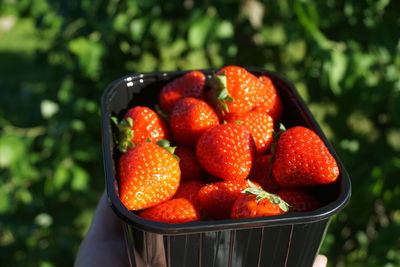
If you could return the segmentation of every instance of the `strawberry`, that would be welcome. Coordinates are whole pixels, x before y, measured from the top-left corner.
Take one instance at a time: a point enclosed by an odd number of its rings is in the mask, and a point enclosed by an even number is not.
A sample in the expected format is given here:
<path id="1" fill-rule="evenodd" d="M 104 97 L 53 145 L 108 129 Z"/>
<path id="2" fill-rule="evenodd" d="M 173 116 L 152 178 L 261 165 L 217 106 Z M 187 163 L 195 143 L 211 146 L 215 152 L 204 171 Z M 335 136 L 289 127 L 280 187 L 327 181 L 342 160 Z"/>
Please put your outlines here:
<path id="1" fill-rule="evenodd" d="M 241 114 L 249 111 L 256 106 L 261 96 L 263 86 L 260 80 L 255 76 L 243 68 L 236 66 L 227 66 L 218 71 L 211 83 L 215 103 L 217 111 L 217 113 L 223 116 L 234 113 Z"/>
<path id="2" fill-rule="evenodd" d="M 158 140 L 167 139 L 168 137 L 167 127 L 165 123 L 161 117 L 154 111 L 148 107 L 136 106 L 136 107 L 129 109 L 124 116 L 121 122 L 118 122 L 117 118 L 113 117 L 112 120 L 117 125 L 118 129 L 118 137 L 116 141 L 118 148 L 121 152 L 125 152 L 129 148 L 146 141 L 149 140 L 153 142 L 157 142 Z"/>
<path id="3" fill-rule="evenodd" d="M 181 179 L 182 181 L 193 180 L 200 180 L 204 175 L 205 177 L 205 172 L 200 165 L 197 159 L 195 151 L 193 147 L 185 146 L 177 146 L 175 153 L 179 158 L 180 159 L 179 164 L 181 172 Z"/>
<path id="4" fill-rule="evenodd" d="M 297 212 L 303 212 L 312 211 L 317 209 L 321 207 L 321 204 L 319 200 L 315 197 L 306 191 L 301 189 L 282 189 L 276 194 L 280 197 L 291 206 L 290 211 Z"/>
<path id="5" fill-rule="evenodd" d="M 188 145 L 195 145 L 198 139 L 199 139 L 203 132 L 219 124 L 219 119 L 212 107 L 205 102 L 201 100 L 194 98 L 189 97 L 181 99 L 177 102 L 172 111 L 170 117 L 170 128 L 173 136 L 176 141 L 181 144 Z"/>
<path id="6" fill-rule="evenodd" d="M 189 181 L 183 182 L 182 181 L 176 193 L 173 198 L 184 198 L 192 202 L 195 206 L 196 207 L 200 207 L 200 204 L 198 198 L 198 194 L 199 190 L 206 184 L 204 182 L 196 180 L 192 181 Z"/>
<path id="7" fill-rule="evenodd" d="M 200 164 L 207 172 L 214 176 L 224 180 L 244 180 L 249 175 L 255 150 L 255 144 L 250 132 L 243 126 L 239 124 L 228 123 L 228 124 L 219 125 L 206 131 L 200 138 L 196 146 L 196 154 Z"/>
<path id="8" fill-rule="evenodd" d="M 271 154 L 267 154 L 265 155 L 261 155 L 255 158 L 249 177 L 249 179 L 260 184 L 263 189 L 271 193 L 274 193 L 278 191 L 280 187 L 279 185 L 273 177 L 272 174 L 272 162 L 273 164 L 272 156 Z"/>
<path id="9" fill-rule="evenodd" d="M 198 71 L 192 71 L 187 73 L 182 76 L 175 79 L 170 82 L 163 87 L 159 95 L 159 103 L 162 109 L 166 112 L 171 111 L 174 106 L 179 99 L 186 97 L 203 98 L 204 92 L 205 80 L 206 80 L 205 76 L 202 72 Z"/>
<path id="10" fill-rule="evenodd" d="M 239 122 L 250 131 L 253 137 L 254 141 L 256 145 L 257 153 L 261 154 L 267 151 L 272 143 L 273 139 L 274 126 L 273 121 L 270 115 L 264 111 L 260 109 L 256 109 L 243 114 L 234 114 L 228 117 L 227 121 L 232 123 L 237 121 Z"/>
<path id="11" fill-rule="evenodd" d="M 199 191 L 197 196 L 202 210 L 209 216 L 215 219 L 229 219 L 230 217 L 231 209 L 236 199 L 243 193 L 240 192 L 244 190 L 249 187 L 247 180 L 239 180 L 235 181 L 222 181 L 206 185 L 202 187 Z"/>
<path id="12" fill-rule="evenodd" d="M 145 210 L 140 213 L 139 216 L 146 219 L 162 222 L 174 224 L 183 223 L 200 220 L 199 213 L 194 206 L 189 200 L 182 198 L 177 198 L 169 200 L 151 208 Z"/>
<path id="13" fill-rule="evenodd" d="M 204 100 L 207 104 L 208 103 L 212 104 L 214 100 L 214 92 L 212 90 L 208 90 L 204 92 Z"/>
<path id="14" fill-rule="evenodd" d="M 180 172 L 178 160 L 167 150 L 169 148 L 162 141 L 156 142 L 166 148 L 150 142 L 139 143 L 136 147 L 128 149 L 120 158 L 118 167 L 120 198 L 123 204 L 130 210 L 138 210 L 154 206 L 173 197 L 179 185 L 180 179 Z"/>
<path id="15" fill-rule="evenodd" d="M 283 132 L 280 136 L 276 146 L 275 159 L 273 166 L 273 176 L 280 185 L 284 187 L 301 187 L 332 183 L 339 177 L 339 170 L 336 161 L 318 135 L 310 129 L 301 126 L 297 126 Z"/>
<path id="16" fill-rule="evenodd" d="M 233 205 L 231 212 L 231 218 L 234 219 L 256 217 L 268 216 L 279 215 L 283 214 L 288 211 L 289 207 L 288 203 L 287 203 L 278 196 L 269 193 L 254 185 L 250 183 L 250 187 L 244 190 L 240 196 L 238 197 Z"/>
<path id="17" fill-rule="evenodd" d="M 260 100 L 259 101 L 256 106 L 267 112 L 273 119 L 276 124 L 280 119 L 283 111 L 283 105 L 279 95 L 271 80 L 271 79 L 266 76 L 260 76 L 259 79 L 262 83 L 263 87 Z"/>

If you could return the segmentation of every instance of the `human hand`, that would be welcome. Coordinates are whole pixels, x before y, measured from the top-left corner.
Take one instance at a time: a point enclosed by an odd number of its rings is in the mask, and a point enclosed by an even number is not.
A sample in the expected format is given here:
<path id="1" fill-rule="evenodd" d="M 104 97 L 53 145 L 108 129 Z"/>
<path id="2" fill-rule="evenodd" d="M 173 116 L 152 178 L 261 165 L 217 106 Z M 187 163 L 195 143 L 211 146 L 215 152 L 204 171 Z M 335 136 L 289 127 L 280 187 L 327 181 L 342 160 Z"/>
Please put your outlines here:
<path id="1" fill-rule="evenodd" d="M 100 267 L 104 266 L 123 267 L 129 266 L 128 257 L 125 246 L 123 236 L 121 223 L 108 204 L 106 195 L 103 193 L 95 212 L 92 224 L 86 236 L 82 242 L 75 263 L 74 267 L 89 267 L 93 266 Z M 327 263 L 327 258 L 322 255 L 318 255 L 316 258 L 312 267 L 326 267 Z"/>
<path id="2" fill-rule="evenodd" d="M 327 265 L 327 261 L 328 261 L 326 256 L 322 255 L 317 255 L 317 257 L 316 257 L 312 267 L 326 267 Z"/>
<path id="3" fill-rule="evenodd" d="M 107 198 L 104 192 L 97 206 L 91 226 L 86 236 L 82 242 L 75 262 L 75 267 L 89 267 L 93 266 L 100 267 L 104 266 L 123 267 L 129 266 L 128 259 L 123 237 L 122 226 L 117 217 L 111 209 L 107 202 Z"/>

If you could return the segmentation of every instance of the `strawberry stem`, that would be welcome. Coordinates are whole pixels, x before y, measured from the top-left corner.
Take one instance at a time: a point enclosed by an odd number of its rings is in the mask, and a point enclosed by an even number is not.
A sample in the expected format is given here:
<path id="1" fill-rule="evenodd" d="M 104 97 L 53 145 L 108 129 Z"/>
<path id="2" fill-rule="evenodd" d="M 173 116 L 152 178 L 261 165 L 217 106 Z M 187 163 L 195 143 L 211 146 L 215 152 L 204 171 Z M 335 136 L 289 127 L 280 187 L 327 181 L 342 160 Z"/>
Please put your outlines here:
<path id="1" fill-rule="evenodd" d="M 286 130 L 285 126 L 281 123 L 280 122 L 280 127 L 278 131 L 274 131 L 273 134 L 273 141 L 271 145 L 271 152 L 274 158 L 275 152 L 276 154 L 277 144 L 279 139 L 283 132 L 287 131 Z"/>
<path id="2" fill-rule="evenodd" d="M 169 121 L 169 115 L 159 106 L 161 105 L 156 104 L 154 107 L 155 110 L 158 115 L 166 121 Z"/>
<path id="3" fill-rule="evenodd" d="M 248 183 L 250 187 L 242 191 L 243 194 L 254 195 L 256 196 L 256 202 L 257 202 L 263 199 L 268 199 L 271 203 L 280 205 L 279 206 L 282 211 L 287 212 L 291 206 L 278 196 L 274 194 L 272 194 L 255 185 L 255 184 L 250 181 L 248 181 Z"/>
<path id="4" fill-rule="evenodd" d="M 134 137 L 134 132 L 132 129 L 133 125 L 133 121 L 132 118 L 128 117 L 118 122 L 118 119 L 115 117 L 110 118 L 117 127 L 117 135 L 114 136 L 115 143 L 117 144 L 117 148 L 122 152 L 126 152 L 128 148 L 132 148 L 136 145 L 132 142 L 132 138 Z"/>

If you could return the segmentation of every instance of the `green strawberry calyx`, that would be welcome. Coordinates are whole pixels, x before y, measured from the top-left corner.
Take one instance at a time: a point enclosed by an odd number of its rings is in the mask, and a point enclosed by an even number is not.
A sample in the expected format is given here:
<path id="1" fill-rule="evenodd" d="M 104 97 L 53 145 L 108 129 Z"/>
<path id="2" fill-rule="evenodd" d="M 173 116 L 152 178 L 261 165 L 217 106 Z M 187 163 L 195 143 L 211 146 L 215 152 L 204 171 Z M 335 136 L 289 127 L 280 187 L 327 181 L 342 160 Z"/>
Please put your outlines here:
<path id="1" fill-rule="evenodd" d="M 128 148 L 132 148 L 136 145 L 132 142 L 132 140 L 134 136 L 134 131 L 132 130 L 133 126 L 133 122 L 132 118 L 129 117 L 122 119 L 120 123 L 116 117 L 112 117 L 111 119 L 117 127 L 118 131 L 117 130 L 117 134 L 114 139 L 117 145 L 117 148 L 122 152 L 126 152 Z"/>
<path id="2" fill-rule="evenodd" d="M 277 148 L 277 144 L 281 135 L 286 131 L 286 127 L 281 123 L 280 122 L 280 127 L 278 131 L 274 131 L 273 136 L 273 141 L 271 145 L 271 152 L 273 156 L 274 157 Z"/>
<path id="3" fill-rule="evenodd" d="M 227 83 L 226 73 L 224 71 L 222 74 L 218 74 L 214 75 L 213 80 L 212 87 L 216 87 L 216 98 L 217 102 L 221 105 L 223 114 L 224 114 L 230 111 L 229 110 L 227 103 L 232 103 L 235 101 L 233 97 L 229 94 Z"/>
<path id="4" fill-rule="evenodd" d="M 175 153 L 174 155 L 176 148 L 175 146 L 171 146 L 169 141 L 164 139 L 161 140 L 159 140 L 155 143 L 159 146 L 163 148 L 169 152 L 171 154 L 179 161 L 180 159 Z"/>
<path id="5" fill-rule="evenodd" d="M 248 183 L 250 187 L 242 191 L 243 194 L 254 195 L 256 196 L 256 202 L 257 202 L 263 199 L 268 199 L 271 203 L 280 205 L 279 206 L 282 211 L 287 212 L 291 206 L 281 198 L 278 196 L 274 194 L 269 193 L 256 185 L 250 181 L 248 181 Z"/>
<path id="6" fill-rule="evenodd" d="M 160 106 L 161 105 L 156 104 L 154 107 L 155 110 L 158 115 L 166 121 L 169 121 L 169 117 L 168 113 L 163 110 Z"/>

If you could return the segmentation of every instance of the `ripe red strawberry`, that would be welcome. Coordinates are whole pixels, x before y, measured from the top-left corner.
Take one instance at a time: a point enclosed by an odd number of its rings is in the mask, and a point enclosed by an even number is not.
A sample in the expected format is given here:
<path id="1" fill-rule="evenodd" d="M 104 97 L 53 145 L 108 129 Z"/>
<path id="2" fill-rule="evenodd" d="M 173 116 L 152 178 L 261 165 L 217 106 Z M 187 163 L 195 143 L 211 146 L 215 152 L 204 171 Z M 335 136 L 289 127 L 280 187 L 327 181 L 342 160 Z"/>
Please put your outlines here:
<path id="1" fill-rule="evenodd" d="M 280 187 L 279 185 L 273 177 L 272 174 L 272 163 L 273 163 L 271 154 L 267 154 L 265 155 L 261 155 L 255 158 L 249 177 L 250 180 L 256 182 L 261 185 L 262 188 L 267 191 L 271 193 L 274 193 L 278 191 Z"/>
<path id="2" fill-rule="evenodd" d="M 178 101 L 172 110 L 170 117 L 170 128 L 173 136 L 176 141 L 181 144 L 188 145 L 195 145 L 198 140 L 203 133 L 208 129 L 213 127 L 219 124 L 219 119 L 212 107 L 205 102 L 201 100 L 195 98 L 187 97 L 189 98 L 184 98 Z"/>
<path id="3" fill-rule="evenodd" d="M 181 183 L 176 193 L 173 198 L 184 198 L 190 201 L 194 204 L 196 208 L 200 208 L 200 204 L 198 198 L 198 194 L 199 190 L 206 184 L 202 181 L 194 180 L 195 181 L 191 181 L 181 182 Z"/>
<path id="4" fill-rule="evenodd" d="M 272 143 L 273 139 L 274 126 L 272 118 L 269 114 L 260 109 L 255 109 L 243 114 L 234 114 L 228 117 L 227 121 L 232 123 L 239 122 L 250 131 L 253 137 L 257 149 L 257 153 L 261 154 L 267 151 Z"/>
<path id="5" fill-rule="evenodd" d="M 249 175 L 255 150 L 255 144 L 250 132 L 243 126 L 239 124 L 228 123 L 228 124 L 219 125 L 206 131 L 200 138 L 196 146 L 196 154 L 201 166 L 209 173 L 214 176 L 224 180 L 244 180 Z"/>
<path id="6" fill-rule="evenodd" d="M 179 164 L 181 172 L 181 179 L 182 181 L 193 180 L 199 180 L 203 178 L 205 176 L 205 172 L 200 165 L 197 159 L 195 151 L 193 147 L 185 146 L 178 146 L 175 151 L 175 153 L 179 158 L 180 159 Z"/>
<path id="7" fill-rule="evenodd" d="M 282 189 L 276 194 L 280 197 L 291 206 L 290 211 L 297 212 L 303 212 L 312 211 L 317 209 L 321 207 L 321 204 L 319 200 L 315 197 L 309 193 L 301 189 Z"/>
<path id="8" fill-rule="evenodd" d="M 208 90 L 204 92 L 204 100 L 206 103 L 213 104 L 214 98 L 214 92 L 212 90 Z"/>
<path id="9" fill-rule="evenodd" d="M 149 142 L 139 143 L 136 147 L 130 149 L 120 157 L 118 166 L 120 198 L 123 204 L 130 210 L 138 210 L 154 206 L 173 197 L 179 185 L 180 179 L 180 172 L 178 160 L 169 152 L 165 149 L 156 144 Z"/>
<path id="10" fill-rule="evenodd" d="M 288 211 L 289 205 L 279 197 L 275 195 L 269 193 L 251 184 L 251 187 L 243 191 L 242 195 L 238 197 L 233 205 L 231 212 L 231 218 L 234 219 L 256 217 L 279 215 L 283 214 Z"/>
<path id="11" fill-rule="evenodd" d="M 140 213 L 139 216 L 146 219 L 162 222 L 174 224 L 183 223 L 194 221 L 198 221 L 200 219 L 199 214 L 195 207 L 189 200 L 182 198 L 178 198 L 169 200 L 151 208 L 145 210 Z"/>
<path id="12" fill-rule="evenodd" d="M 280 185 L 284 187 L 301 187 L 332 183 L 339 177 L 339 170 L 336 161 L 318 135 L 311 130 L 302 126 L 298 126 L 287 130 L 281 134 L 277 143 L 275 156 L 275 160 L 273 166 L 273 176 Z"/>
<path id="13" fill-rule="evenodd" d="M 157 142 L 159 140 L 166 139 L 168 138 L 168 134 L 166 125 L 162 118 L 154 111 L 148 107 L 136 106 L 136 107 L 129 109 L 124 116 L 122 121 L 119 123 L 116 117 L 111 118 L 118 127 L 118 137 L 116 141 L 120 151 L 125 152 L 129 148 L 146 141 L 149 140 L 153 142 Z"/>
<path id="14" fill-rule="evenodd" d="M 241 114 L 249 111 L 256 106 L 261 96 L 263 86 L 260 80 L 255 76 L 243 68 L 236 66 L 227 66 L 218 71 L 212 82 L 212 89 L 216 104 L 217 113 L 224 115 L 234 113 Z"/>
<path id="15" fill-rule="evenodd" d="M 197 196 L 200 204 L 201 209 L 209 216 L 215 219 L 230 219 L 231 209 L 236 199 L 243 194 L 240 192 L 249 187 L 248 180 L 238 180 L 236 181 L 223 181 L 210 184 L 203 186 L 199 191 Z"/>
<path id="16" fill-rule="evenodd" d="M 277 91 L 270 78 L 266 76 L 260 76 L 259 79 L 262 82 L 263 86 L 262 95 L 259 102 L 258 101 L 257 107 L 261 108 L 261 109 L 266 111 L 273 119 L 276 124 L 280 119 L 283 111 L 283 105 L 279 95 Z"/>
<path id="17" fill-rule="evenodd" d="M 182 76 L 175 79 L 170 82 L 163 87 L 159 95 L 159 103 L 162 109 L 166 112 L 171 111 L 174 106 L 179 99 L 186 97 L 203 98 L 204 92 L 205 80 L 205 76 L 202 72 L 198 71 L 192 71 Z"/>

